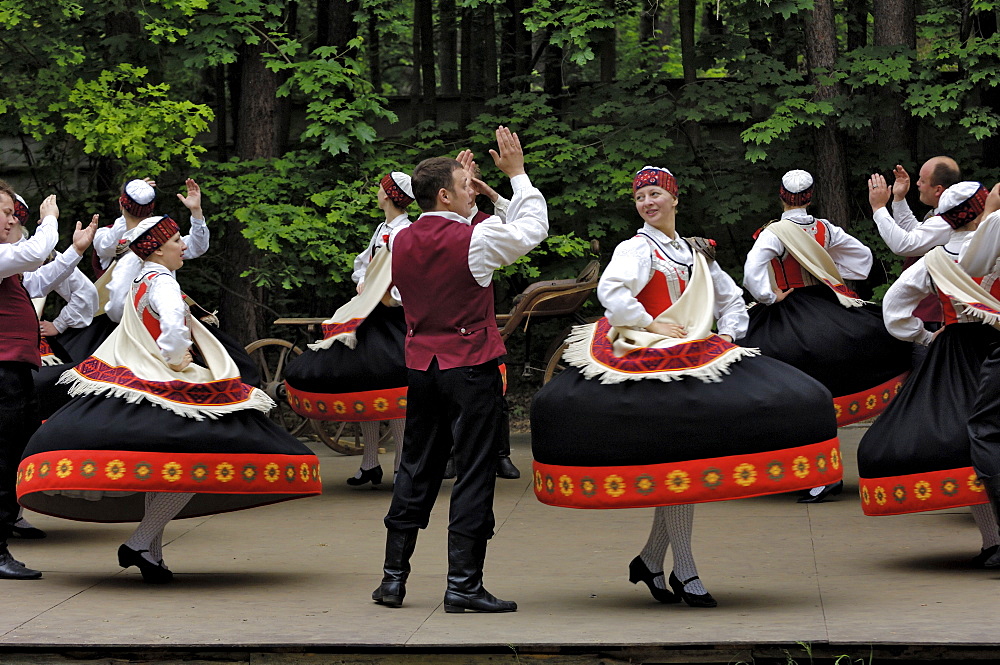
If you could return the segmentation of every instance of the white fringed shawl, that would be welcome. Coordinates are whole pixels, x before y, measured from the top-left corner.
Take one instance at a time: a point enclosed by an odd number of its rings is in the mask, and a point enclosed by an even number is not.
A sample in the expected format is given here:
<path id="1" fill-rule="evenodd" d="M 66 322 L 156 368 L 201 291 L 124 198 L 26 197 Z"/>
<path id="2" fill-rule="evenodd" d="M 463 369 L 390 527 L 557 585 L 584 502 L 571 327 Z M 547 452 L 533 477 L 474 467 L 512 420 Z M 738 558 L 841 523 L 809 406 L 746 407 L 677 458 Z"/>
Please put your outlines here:
<path id="1" fill-rule="evenodd" d="M 924 256 L 925 265 L 934 283 L 942 292 L 961 305 L 963 313 L 995 328 L 1000 329 L 1000 302 L 965 272 L 960 267 L 945 251 L 943 247 L 936 247 Z"/>
<path id="2" fill-rule="evenodd" d="M 671 381 L 691 377 L 707 382 L 718 382 L 732 364 L 744 358 L 759 355 L 759 349 L 737 346 L 712 333 L 714 301 L 714 290 L 708 264 L 701 252 L 695 251 L 690 280 L 678 300 L 656 317 L 655 322 L 683 325 L 687 333 L 683 338 L 670 337 L 646 331 L 611 326 L 605 317 L 595 323 L 576 326 L 566 341 L 570 343 L 563 356 L 567 363 L 580 369 L 586 378 L 598 378 L 602 383 L 609 384 L 632 380 L 655 379 L 662 381 Z"/>
<path id="3" fill-rule="evenodd" d="M 382 247 L 375 253 L 365 273 L 364 290 L 338 309 L 331 318 L 322 323 L 324 338 L 308 345 L 311 350 L 317 351 L 330 348 L 336 340 L 353 349 L 357 344 L 357 329 L 375 308 L 392 285 L 391 262 L 391 255 L 387 247 Z"/>
<path id="4" fill-rule="evenodd" d="M 781 219 L 770 224 L 765 228 L 775 234 L 792 256 L 804 269 L 834 291 L 841 305 L 848 307 L 859 307 L 864 305 L 865 301 L 858 298 L 845 286 L 844 281 L 830 255 L 812 236 L 796 223 L 787 219 Z M 772 267 L 768 264 L 768 269 L 771 279 L 772 287 L 777 291 Z"/>

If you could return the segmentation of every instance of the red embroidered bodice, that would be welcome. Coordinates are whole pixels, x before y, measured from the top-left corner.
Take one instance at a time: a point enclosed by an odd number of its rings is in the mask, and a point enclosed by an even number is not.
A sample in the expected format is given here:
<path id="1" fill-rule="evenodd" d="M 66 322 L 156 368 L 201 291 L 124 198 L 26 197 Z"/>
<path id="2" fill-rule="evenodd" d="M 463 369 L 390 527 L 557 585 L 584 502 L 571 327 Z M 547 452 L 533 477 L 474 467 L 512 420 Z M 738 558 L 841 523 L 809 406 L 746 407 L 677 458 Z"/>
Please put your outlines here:
<path id="1" fill-rule="evenodd" d="M 653 241 L 641 233 L 650 247 L 652 275 L 650 280 L 642 290 L 636 295 L 636 299 L 641 303 L 646 311 L 654 318 L 671 306 L 682 294 L 690 278 L 690 267 L 671 258 Z"/>
<path id="2" fill-rule="evenodd" d="M 783 256 L 771 260 L 771 265 L 774 274 L 777 287 L 783 291 L 792 288 L 799 288 L 820 283 L 808 271 L 804 271 L 799 263 L 786 249 Z M 816 219 L 815 223 L 816 233 L 813 237 L 822 247 L 826 247 L 828 239 L 828 230 L 822 220 Z M 759 230 L 754 237 L 759 236 Z"/>

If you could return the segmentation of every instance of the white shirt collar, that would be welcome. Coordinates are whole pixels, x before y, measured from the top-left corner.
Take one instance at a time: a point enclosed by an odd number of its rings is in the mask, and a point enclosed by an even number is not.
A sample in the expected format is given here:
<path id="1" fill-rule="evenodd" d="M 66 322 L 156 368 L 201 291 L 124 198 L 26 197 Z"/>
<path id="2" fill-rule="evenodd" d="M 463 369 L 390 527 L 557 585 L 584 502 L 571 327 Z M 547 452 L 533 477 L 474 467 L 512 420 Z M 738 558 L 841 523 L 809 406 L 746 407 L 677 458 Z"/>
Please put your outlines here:
<path id="1" fill-rule="evenodd" d="M 397 226 L 408 220 L 408 214 L 404 212 L 391 220 L 385 223 L 388 228 L 393 229 Z"/>
<path id="2" fill-rule="evenodd" d="M 795 208 L 783 212 L 780 219 L 788 219 L 800 225 L 808 225 L 814 223 L 816 219 L 803 208 Z"/>
<path id="3" fill-rule="evenodd" d="M 443 217 L 450 220 L 463 223 L 467 225 L 471 225 L 471 220 L 451 211 L 429 211 L 421 214 L 418 220 L 426 216 L 436 216 Z"/>

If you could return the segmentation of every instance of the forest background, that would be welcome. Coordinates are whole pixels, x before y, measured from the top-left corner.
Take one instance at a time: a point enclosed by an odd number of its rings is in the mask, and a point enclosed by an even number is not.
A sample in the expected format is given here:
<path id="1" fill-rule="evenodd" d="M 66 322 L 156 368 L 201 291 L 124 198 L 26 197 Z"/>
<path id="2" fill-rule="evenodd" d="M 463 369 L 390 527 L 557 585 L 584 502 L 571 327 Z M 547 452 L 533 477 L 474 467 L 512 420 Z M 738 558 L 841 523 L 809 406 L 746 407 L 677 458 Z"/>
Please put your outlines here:
<path id="1" fill-rule="evenodd" d="M 872 246 L 878 256 L 867 294 L 901 269 L 876 235 L 867 201 L 865 177 L 902 163 L 914 176 L 923 160 L 938 153 L 955 156 L 967 177 L 992 185 L 1000 178 L 1000 35 L 997 31 L 999 1 L 970 0 L 564 0 L 0 0 L 0 55 L 6 92 L 0 99 L 0 173 L 36 208 L 45 194 L 58 193 L 63 220 L 87 219 L 96 211 L 107 225 L 117 216 L 117 193 L 127 178 L 150 176 L 160 184 L 159 211 L 188 220 L 174 196 L 189 175 L 201 183 L 212 248 L 179 274 L 184 288 L 219 314 L 224 328 L 245 342 L 266 335 L 276 316 L 327 316 L 352 295 L 351 264 L 383 217 L 376 205 L 377 180 L 389 170 L 409 171 L 422 158 L 473 149 L 486 179 L 509 197 L 509 186 L 487 156 L 497 123 L 512 126 L 525 147 L 528 174 L 548 199 L 552 234 L 540 249 L 497 276 L 499 311 L 531 280 L 573 276 L 588 259 L 589 240 L 599 239 L 605 262 L 616 244 L 641 226 L 630 198 L 631 176 L 645 164 L 669 167 L 680 181 L 679 231 L 717 239 L 720 264 L 738 280 L 755 229 L 781 213 L 776 194 L 781 173 L 803 167 L 817 177 L 814 213 L 840 224 Z M 909 202 L 922 214 L 914 186 Z"/>

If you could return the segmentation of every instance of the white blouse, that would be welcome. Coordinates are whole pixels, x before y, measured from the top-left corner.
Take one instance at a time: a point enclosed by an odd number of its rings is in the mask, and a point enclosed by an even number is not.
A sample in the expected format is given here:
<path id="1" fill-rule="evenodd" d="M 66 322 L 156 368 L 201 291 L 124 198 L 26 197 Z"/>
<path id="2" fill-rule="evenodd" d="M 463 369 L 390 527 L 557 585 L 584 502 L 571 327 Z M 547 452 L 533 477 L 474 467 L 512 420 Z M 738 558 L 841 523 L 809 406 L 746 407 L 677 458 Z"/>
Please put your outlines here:
<path id="1" fill-rule="evenodd" d="M 181 289 L 172 272 L 160 264 L 148 261 L 142 264 L 140 278 L 151 272 L 156 272 L 162 275 L 151 280 L 149 288 L 146 293 L 149 307 L 159 320 L 161 332 L 156 341 L 162 356 L 168 364 L 180 364 L 192 343 L 190 332 L 186 324 L 188 309 L 183 300 Z M 134 282 L 133 289 L 138 289 L 138 282 Z"/>
<path id="2" fill-rule="evenodd" d="M 600 279 L 597 290 L 599 300 L 606 310 L 605 315 L 613 326 L 644 328 L 653 322 L 654 317 L 648 313 L 636 297 L 649 282 L 653 275 L 652 256 L 647 239 L 637 236 L 618 244 Z M 742 297 L 743 292 L 715 261 L 708 262 L 715 295 L 713 312 L 719 333 L 729 335 L 735 340 L 744 337 L 748 328 L 749 318 Z M 677 237 L 671 238 L 652 226 L 645 224 L 639 231 L 650 236 L 660 244 L 667 256 L 684 274 L 680 276 L 687 281 L 694 261 L 693 251 L 689 244 Z"/>
<path id="3" fill-rule="evenodd" d="M 824 224 L 826 229 L 826 249 L 843 279 L 858 280 L 867 278 L 873 263 L 873 255 L 869 248 L 839 227 L 825 220 L 819 220 L 808 214 L 804 209 L 797 208 L 783 212 L 781 219 L 787 219 L 796 223 L 813 236 L 817 234 L 817 224 Z M 783 244 L 774 233 L 765 228 L 758 236 L 747 257 L 744 268 L 744 285 L 754 299 L 765 305 L 775 304 L 777 296 L 772 289 L 768 268 L 772 259 L 781 259 L 785 257 L 786 250 Z"/>

